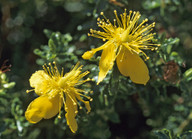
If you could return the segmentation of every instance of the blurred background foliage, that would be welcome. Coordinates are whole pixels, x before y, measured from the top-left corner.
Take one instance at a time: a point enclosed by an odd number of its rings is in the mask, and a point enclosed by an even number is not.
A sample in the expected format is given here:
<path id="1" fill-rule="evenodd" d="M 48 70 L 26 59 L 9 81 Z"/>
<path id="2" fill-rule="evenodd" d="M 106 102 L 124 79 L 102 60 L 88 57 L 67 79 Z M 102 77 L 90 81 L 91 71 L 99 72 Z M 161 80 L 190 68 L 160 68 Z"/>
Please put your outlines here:
<path id="1" fill-rule="evenodd" d="M 1 29 L 0 38 L 0 65 L 2 65 L 0 71 L 0 138 L 4 139 L 21 138 L 31 139 L 74 138 L 85 139 L 83 138 L 98 139 L 151 139 L 155 138 L 164 139 L 192 139 L 192 133 L 192 52 L 192 0 L 88 0 L 0 0 L 0 4 L 1 10 L 0 14 L 1 20 L 0 25 Z M 121 76 L 116 66 L 113 69 L 99 86 L 96 86 L 96 82 L 91 82 L 87 83 L 82 86 L 87 91 L 94 90 L 90 96 L 94 99 L 91 103 L 92 111 L 87 115 L 84 109 L 80 111 L 77 118 L 79 128 L 76 134 L 72 133 L 67 126 L 63 110 L 61 120 L 56 117 L 51 119 L 42 121 L 34 125 L 27 122 L 24 116 L 24 113 L 29 103 L 38 96 L 34 93 L 26 94 L 25 90 L 30 89 L 28 81 L 32 73 L 39 69 L 45 63 L 56 61 L 59 66 L 65 68 L 65 72 L 69 71 L 72 65 L 75 65 L 79 60 L 84 66 L 84 70 L 88 70 L 91 72 L 88 76 L 97 80 L 98 71 L 99 53 L 95 57 L 88 61 L 82 60 L 81 56 L 85 51 L 99 46 L 103 43 L 98 39 L 87 37 L 90 28 L 98 29 L 96 19 L 101 11 L 105 12 L 106 17 L 113 21 L 113 10 L 115 9 L 121 14 L 125 9 L 139 11 L 142 15 L 141 19 L 148 18 L 150 22 L 156 21 L 155 33 L 157 31 L 157 39 L 161 46 L 156 52 L 146 52 L 151 58 L 146 62 L 149 68 L 150 74 L 150 80 L 146 86 L 134 84 L 129 78 Z M 6 59 L 10 61 L 5 63 Z M 9 64 L 13 65 L 10 68 Z M 11 71 L 6 70 L 11 68 Z"/>

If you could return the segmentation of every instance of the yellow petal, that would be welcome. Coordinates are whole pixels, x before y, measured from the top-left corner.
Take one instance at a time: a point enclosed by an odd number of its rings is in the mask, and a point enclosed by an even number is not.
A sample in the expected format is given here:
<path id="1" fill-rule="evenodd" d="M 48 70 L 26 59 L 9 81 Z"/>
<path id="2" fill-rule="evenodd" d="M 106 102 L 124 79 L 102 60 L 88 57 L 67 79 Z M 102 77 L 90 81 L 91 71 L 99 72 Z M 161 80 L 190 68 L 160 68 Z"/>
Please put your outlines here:
<path id="1" fill-rule="evenodd" d="M 130 78 L 134 83 L 143 84 L 145 85 L 148 82 L 149 78 L 149 72 L 147 67 L 143 60 L 139 57 L 139 55 L 134 52 L 130 52 L 127 48 L 123 47 L 122 48 L 116 60 L 118 68 L 122 75 L 127 76 L 131 77 Z"/>
<path id="2" fill-rule="evenodd" d="M 31 87 L 35 88 L 35 93 L 38 95 L 42 95 L 46 93 L 50 90 L 50 87 L 48 87 L 49 84 L 52 79 L 42 70 L 38 70 L 40 71 L 37 71 L 33 74 L 32 75 L 30 79 L 29 80 Z"/>
<path id="3" fill-rule="evenodd" d="M 25 114 L 26 119 L 31 123 L 35 123 L 39 122 L 42 118 L 47 119 L 52 118 L 54 116 L 60 111 L 61 107 L 61 105 L 59 108 L 59 101 L 62 101 L 58 99 L 60 99 L 59 95 L 56 95 L 54 98 L 50 99 L 49 100 L 48 95 L 43 95 L 37 98 L 33 101 L 31 102 L 26 111 Z M 61 102 L 60 105 L 62 104 Z"/>
<path id="4" fill-rule="evenodd" d="M 112 69 L 113 65 L 114 65 L 114 61 L 116 57 L 116 51 L 117 49 L 115 45 L 111 44 L 109 45 L 104 49 L 103 50 L 99 64 L 99 70 L 100 70 L 97 84 L 99 84 L 106 76 L 109 70 Z"/>
<path id="5" fill-rule="evenodd" d="M 69 97 L 68 93 L 66 96 L 66 104 L 65 108 L 66 112 L 65 116 L 67 121 L 67 123 L 69 126 L 72 132 L 75 133 L 77 130 L 78 126 L 75 118 L 77 114 L 78 110 L 77 112 L 77 105 L 76 100 L 73 94 L 71 92 Z M 74 105 L 74 103 L 75 101 L 76 105 Z"/>
<path id="6" fill-rule="evenodd" d="M 82 55 L 82 58 L 85 59 L 89 59 L 98 51 L 99 51 L 103 49 L 111 43 L 112 42 L 107 41 L 106 43 L 99 47 L 86 52 Z"/>

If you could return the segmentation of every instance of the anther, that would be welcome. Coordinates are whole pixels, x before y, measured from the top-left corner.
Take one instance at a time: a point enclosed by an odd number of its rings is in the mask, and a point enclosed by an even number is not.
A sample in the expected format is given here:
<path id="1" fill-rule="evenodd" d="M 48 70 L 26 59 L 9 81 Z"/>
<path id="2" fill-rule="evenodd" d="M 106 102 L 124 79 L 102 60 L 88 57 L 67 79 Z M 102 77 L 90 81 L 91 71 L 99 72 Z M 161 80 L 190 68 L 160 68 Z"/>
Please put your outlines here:
<path id="1" fill-rule="evenodd" d="M 90 94 L 94 93 L 92 92 L 94 91 L 90 91 Z"/>
<path id="2" fill-rule="evenodd" d="M 89 78 L 87 78 L 87 81 L 92 80 Z"/>
<path id="3" fill-rule="evenodd" d="M 30 89 L 32 90 L 26 90 L 26 94 L 27 93 L 34 91 L 34 89 Z"/>
<path id="4" fill-rule="evenodd" d="M 146 57 L 146 60 L 149 60 L 149 57 Z"/>
<path id="5" fill-rule="evenodd" d="M 96 80 L 92 78 L 91 81 L 95 81 Z"/>
<path id="6" fill-rule="evenodd" d="M 104 15 L 104 13 L 102 12 L 100 12 L 100 15 Z"/>

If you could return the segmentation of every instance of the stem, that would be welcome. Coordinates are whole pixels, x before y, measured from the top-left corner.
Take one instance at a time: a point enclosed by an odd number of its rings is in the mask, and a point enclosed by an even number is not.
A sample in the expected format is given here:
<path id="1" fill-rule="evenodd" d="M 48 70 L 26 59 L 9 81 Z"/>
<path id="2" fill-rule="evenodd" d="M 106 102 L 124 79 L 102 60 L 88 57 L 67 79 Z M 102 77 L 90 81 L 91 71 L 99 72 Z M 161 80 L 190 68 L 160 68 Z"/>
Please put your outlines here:
<path id="1" fill-rule="evenodd" d="M 189 124 L 191 119 L 192 119 L 192 112 L 190 112 L 190 113 L 187 118 L 187 119 L 182 122 L 178 128 L 177 132 L 175 133 L 177 134 L 181 134 L 185 127 Z"/>

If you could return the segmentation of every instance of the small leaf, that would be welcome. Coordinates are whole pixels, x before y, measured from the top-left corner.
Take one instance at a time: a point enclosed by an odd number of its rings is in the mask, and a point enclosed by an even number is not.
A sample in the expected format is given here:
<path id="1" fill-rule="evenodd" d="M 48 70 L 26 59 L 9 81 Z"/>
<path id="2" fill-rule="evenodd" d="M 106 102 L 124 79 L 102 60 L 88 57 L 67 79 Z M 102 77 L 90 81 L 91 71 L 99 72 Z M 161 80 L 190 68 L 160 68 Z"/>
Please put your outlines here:
<path id="1" fill-rule="evenodd" d="M 187 131 L 180 135 L 181 139 L 191 139 L 192 137 L 192 130 L 188 130 L 190 131 Z"/>
<path id="2" fill-rule="evenodd" d="M 158 138 L 159 139 L 172 139 L 172 137 L 170 131 L 166 129 L 161 129 L 163 130 L 158 130 L 154 132 L 156 136 L 157 134 Z"/>
<path id="3" fill-rule="evenodd" d="M 191 68 L 186 71 L 185 72 L 183 75 L 185 80 L 188 81 L 192 80 L 192 68 Z"/>

